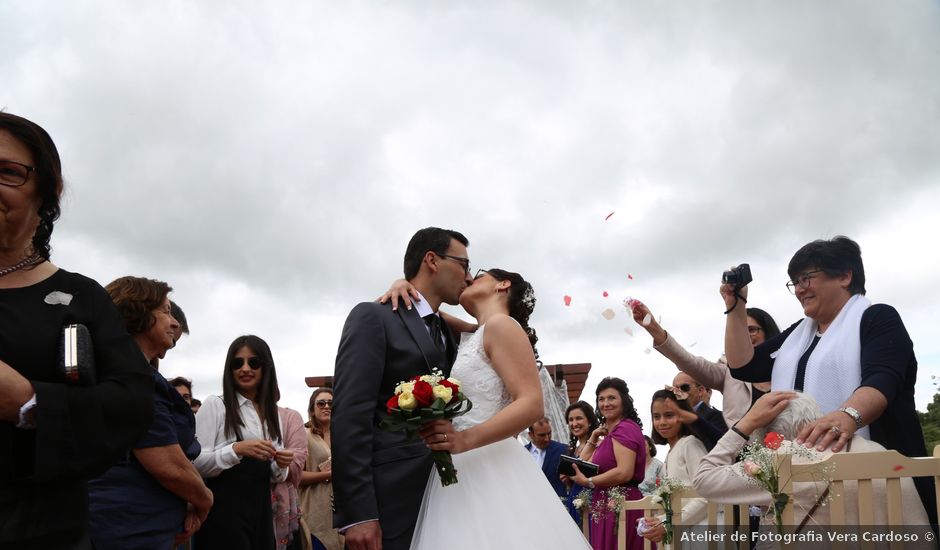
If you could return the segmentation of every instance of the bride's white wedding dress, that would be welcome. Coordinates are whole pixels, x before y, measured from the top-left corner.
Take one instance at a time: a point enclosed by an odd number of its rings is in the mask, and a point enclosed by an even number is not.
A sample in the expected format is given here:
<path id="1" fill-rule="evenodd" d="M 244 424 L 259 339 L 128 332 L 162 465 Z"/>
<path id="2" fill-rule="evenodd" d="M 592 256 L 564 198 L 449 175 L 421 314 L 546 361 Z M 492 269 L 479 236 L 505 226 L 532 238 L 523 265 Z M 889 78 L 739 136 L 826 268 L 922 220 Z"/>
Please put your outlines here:
<path id="1" fill-rule="evenodd" d="M 442 488 L 436 469 L 432 470 L 424 495 L 411 547 L 412 550 L 427 550 L 445 548 L 449 550 L 507 549 L 526 548 L 555 549 L 590 549 L 589 545 L 529 452 L 515 438 L 508 438 L 452 457 L 457 471 L 458 483 Z M 483 349 L 483 325 L 474 334 L 463 334 L 451 375 L 462 383 L 462 391 L 473 403 L 472 411 L 452 421 L 457 430 L 463 430 L 486 421 L 510 403 L 511 397 Z"/>

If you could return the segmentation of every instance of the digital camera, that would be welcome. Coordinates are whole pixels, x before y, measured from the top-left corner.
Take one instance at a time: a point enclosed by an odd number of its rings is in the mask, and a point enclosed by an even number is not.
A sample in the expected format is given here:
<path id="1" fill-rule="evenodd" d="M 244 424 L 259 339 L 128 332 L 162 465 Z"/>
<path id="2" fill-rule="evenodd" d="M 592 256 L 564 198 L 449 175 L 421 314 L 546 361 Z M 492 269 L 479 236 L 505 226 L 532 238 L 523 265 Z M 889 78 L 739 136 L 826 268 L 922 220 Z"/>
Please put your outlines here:
<path id="1" fill-rule="evenodd" d="M 736 289 L 740 289 L 753 281 L 749 264 L 745 263 L 722 273 L 722 283 L 731 285 Z"/>

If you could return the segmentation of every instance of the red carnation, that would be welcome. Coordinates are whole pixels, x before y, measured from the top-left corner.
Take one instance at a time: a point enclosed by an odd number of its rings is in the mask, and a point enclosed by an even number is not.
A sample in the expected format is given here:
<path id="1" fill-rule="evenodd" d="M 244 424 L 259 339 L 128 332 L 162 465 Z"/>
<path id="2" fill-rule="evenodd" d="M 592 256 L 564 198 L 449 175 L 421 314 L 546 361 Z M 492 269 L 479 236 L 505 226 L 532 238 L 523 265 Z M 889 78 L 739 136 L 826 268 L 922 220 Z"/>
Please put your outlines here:
<path id="1" fill-rule="evenodd" d="M 440 385 L 450 388 L 452 391 L 454 396 L 456 397 L 460 390 L 459 385 L 453 383 L 446 379 L 440 381 Z"/>
<path id="2" fill-rule="evenodd" d="M 386 406 L 387 408 L 389 413 L 391 413 L 393 409 L 399 408 L 398 407 L 398 395 L 394 395 L 388 399 Z"/>
<path id="3" fill-rule="evenodd" d="M 415 384 L 412 393 L 420 407 L 428 407 L 434 400 L 432 386 L 428 383 L 420 380 L 415 382 Z"/>
<path id="4" fill-rule="evenodd" d="M 775 432 L 768 432 L 764 439 L 764 445 L 768 448 L 772 450 L 778 450 L 784 440 L 784 436 L 782 434 Z"/>

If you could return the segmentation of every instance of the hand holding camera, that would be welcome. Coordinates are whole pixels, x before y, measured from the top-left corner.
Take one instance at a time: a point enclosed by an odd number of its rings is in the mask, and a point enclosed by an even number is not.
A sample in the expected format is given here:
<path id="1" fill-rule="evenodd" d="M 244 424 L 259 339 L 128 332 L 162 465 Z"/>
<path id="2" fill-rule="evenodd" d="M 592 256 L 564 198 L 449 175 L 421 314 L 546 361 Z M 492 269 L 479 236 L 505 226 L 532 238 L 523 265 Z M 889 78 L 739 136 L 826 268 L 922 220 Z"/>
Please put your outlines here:
<path id="1" fill-rule="evenodd" d="M 724 272 L 722 276 L 722 284 L 720 288 L 720 293 L 726 305 L 726 314 L 730 313 L 737 305 L 739 300 L 745 303 L 747 302 L 747 285 L 753 281 L 749 264 L 745 263 Z"/>

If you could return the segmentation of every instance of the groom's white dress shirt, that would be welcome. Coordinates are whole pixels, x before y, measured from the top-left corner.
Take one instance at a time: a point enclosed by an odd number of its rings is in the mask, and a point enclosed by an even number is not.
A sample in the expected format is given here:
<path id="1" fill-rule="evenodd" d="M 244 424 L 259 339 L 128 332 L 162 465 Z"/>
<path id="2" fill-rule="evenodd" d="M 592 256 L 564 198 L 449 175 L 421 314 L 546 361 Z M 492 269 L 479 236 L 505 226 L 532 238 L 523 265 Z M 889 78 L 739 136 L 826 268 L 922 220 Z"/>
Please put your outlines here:
<path id="1" fill-rule="evenodd" d="M 537 462 L 540 469 L 544 464 L 545 457 L 546 453 L 545 450 L 540 449 L 532 442 L 530 452 Z"/>

